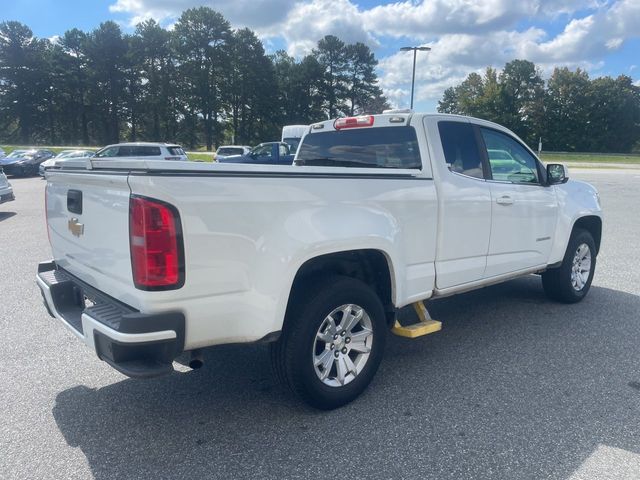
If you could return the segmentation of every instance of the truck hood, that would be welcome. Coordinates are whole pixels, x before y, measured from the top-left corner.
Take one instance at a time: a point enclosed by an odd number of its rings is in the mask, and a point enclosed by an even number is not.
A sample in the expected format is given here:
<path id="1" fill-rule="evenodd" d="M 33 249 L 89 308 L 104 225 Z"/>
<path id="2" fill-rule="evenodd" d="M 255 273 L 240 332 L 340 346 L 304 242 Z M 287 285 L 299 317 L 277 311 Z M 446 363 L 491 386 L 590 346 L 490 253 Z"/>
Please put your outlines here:
<path id="1" fill-rule="evenodd" d="M 570 190 L 580 190 L 584 192 L 589 194 L 598 195 L 597 189 L 591 184 L 585 181 L 572 179 L 570 178 L 565 185 L 569 185 Z"/>

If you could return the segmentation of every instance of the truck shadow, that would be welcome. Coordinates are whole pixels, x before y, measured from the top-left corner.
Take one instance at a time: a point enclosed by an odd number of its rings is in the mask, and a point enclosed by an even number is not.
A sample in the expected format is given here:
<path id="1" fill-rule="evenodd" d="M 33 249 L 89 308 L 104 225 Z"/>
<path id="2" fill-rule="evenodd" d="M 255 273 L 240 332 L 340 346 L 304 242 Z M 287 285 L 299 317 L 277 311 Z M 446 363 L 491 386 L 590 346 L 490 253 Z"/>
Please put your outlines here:
<path id="1" fill-rule="evenodd" d="M 431 314 L 444 323 L 443 332 L 412 341 L 390 336 L 384 361 L 372 385 L 358 401 L 333 412 L 318 412 L 301 405 L 274 381 L 266 346 L 227 346 L 207 351 L 204 369 L 146 381 L 128 379 L 99 389 L 78 386 L 59 393 L 52 413 L 68 445 L 82 449 L 96 479 L 133 478 L 308 478 L 324 476 L 338 467 L 356 478 L 569 478 L 602 444 L 637 454 L 640 450 L 637 409 L 640 404 L 640 377 L 638 352 L 640 296 L 594 286 L 587 300 L 577 305 L 563 305 L 547 301 L 535 276 L 430 303 Z"/>

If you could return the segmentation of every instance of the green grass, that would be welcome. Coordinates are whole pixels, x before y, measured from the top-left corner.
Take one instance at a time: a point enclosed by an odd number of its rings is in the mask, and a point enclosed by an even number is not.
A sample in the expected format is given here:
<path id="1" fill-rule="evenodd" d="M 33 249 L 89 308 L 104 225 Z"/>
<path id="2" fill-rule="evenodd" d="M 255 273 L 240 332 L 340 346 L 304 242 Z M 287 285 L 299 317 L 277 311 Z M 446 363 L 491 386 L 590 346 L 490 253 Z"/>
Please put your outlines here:
<path id="1" fill-rule="evenodd" d="M 578 154 L 552 154 L 543 152 L 541 156 L 542 161 L 550 163 L 564 162 L 569 163 L 575 162 L 586 163 L 609 163 L 632 164 L 640 164 L 640 155 L 622 155 Z"/>
<path id="2" fill-rule="evenodd" d="M 206 162 L 213 162 L 213 154 L 212 152 L 208 153 L 200 153 L 188 152 L 187 154 L 189 159 L 193 161 Z"/>

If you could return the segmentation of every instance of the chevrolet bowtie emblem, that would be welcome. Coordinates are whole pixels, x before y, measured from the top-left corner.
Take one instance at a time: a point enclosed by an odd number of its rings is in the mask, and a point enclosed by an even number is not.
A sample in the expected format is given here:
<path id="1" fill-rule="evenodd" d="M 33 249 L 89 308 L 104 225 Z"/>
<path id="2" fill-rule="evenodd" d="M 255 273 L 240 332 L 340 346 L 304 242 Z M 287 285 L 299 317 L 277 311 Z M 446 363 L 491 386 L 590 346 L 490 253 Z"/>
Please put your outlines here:
<path id="1" fill-rule="evenodd" d="M 79 237 L 84 233 L 84 224 L 80 223 L 77 218 L 71 218 L 68 223 L 68 228 L 74 236 Z"/>

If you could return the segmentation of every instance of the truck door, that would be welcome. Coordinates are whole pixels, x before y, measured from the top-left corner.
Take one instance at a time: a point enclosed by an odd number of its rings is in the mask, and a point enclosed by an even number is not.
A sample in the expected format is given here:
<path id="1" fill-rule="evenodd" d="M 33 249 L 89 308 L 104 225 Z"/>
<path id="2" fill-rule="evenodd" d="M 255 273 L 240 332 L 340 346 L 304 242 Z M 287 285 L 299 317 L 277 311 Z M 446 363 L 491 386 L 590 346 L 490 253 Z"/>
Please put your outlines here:
<path id="1" fill-rule="evenodd" d="M 551 251 L 557 216 L 557 202 L 554 188 L 543 185 L 544 169 L 538 160 L 515 138 L 504 132 L 485 127 L 478 127 L 490 168 L 489 182 L 492 197 L 491 234 L 485 277 L 487 278 L 538 266 L 546 265 Z"/>
<path id="2" fill-rule="evenodd" d="M 437 121 L 437 129 L 441 142 L 431 142 L 435 151 L 435 168 L 439 172 L 438 193 L 439 211 L 438 234 L 436 257 L 436 285 L 439 290 L 483 279 L 489 246 L 491 219 L 491 196 L 488 184 L 485 180 L 485 171 L 488 167 L 483 162 L 476 131 L 466 119 Z"/>

